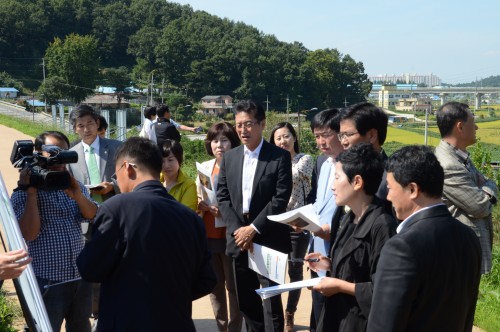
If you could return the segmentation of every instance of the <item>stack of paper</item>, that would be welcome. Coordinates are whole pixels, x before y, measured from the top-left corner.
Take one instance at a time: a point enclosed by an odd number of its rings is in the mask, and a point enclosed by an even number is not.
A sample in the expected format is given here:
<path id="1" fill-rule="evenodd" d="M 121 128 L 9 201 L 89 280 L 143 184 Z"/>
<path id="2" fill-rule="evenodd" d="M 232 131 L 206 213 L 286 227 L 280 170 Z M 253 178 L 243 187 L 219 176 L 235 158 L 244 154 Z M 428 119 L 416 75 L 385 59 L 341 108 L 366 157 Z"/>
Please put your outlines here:
<path id="1" fill-rule="evenodd" d="M 262 299 L 266 299 L 282 293 L 306 287 L 312 287 L 318 284 L 324 277 L 315 278 L 281 285 L 269 287 L 258 289 L 256 291 L 261 297 Z"/>
<path id="2" fill-rule="evenodd" d="M 274 215 L 268 216 L 268 219 L 272 221 L 281 223 L 300 228 L 314 232 L 321 230 L 319 219 L 315 211 L 314 205 L 310 204 L 300 208 L 289 211 L 278 215 Z"/>

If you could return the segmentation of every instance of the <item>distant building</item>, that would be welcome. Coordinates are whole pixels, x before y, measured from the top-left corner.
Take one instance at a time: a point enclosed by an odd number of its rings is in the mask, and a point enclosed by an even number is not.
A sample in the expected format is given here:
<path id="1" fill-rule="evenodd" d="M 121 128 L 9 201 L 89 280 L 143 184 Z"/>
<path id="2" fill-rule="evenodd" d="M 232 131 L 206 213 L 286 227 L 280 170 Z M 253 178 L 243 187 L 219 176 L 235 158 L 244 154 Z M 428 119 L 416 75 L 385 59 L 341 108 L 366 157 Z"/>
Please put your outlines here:
<path id="1" fill-rule="evenodd" d="M 379 106 L 385 109 L 393 108 L 398 111 L 407 112 L 421 112 L 430 111 L 432 108 L 432 99 L 428 97 L 420 97 L 412 93 L 412 90 L 399 90 L 397 86 L 382 86 L 378 93 L 378 98 Z"/>
<path id="2" fill-rule="evenodd" d="M 442 80 L 437 76 L 431 73 L 427 75 L 411 74 L 408 73 L 400 75 L 387 75 L 387 74 L 375 76 L 369 76 L 369 80 L 374 83 L 383 84 L 396 84 L 400 83 L 411 84 L 424 84 L 429 87 L 438 86 L 442 85 Z"/>
<path id="3" fill-rule="evenodd" d="M 400 99 L 406 99 L 411 97 L 411 91 L 397 90 L 396 86 L 382 86 L 381 90 L 379 90 L 378 95 L 379 106 L 385 109 L 389 109 L 389 107 L 394 106 L 394 107 L 398 104 Z"/>
<path id="4" fill-rule="evenodd" d="M 114 94 L 116 92 L 116 88 L 115 87 L 99 86 L 98 86 L 95 91 L 102 94 Z"/>
<path id="5" fill-rule="evenodd" d="M 432 103 L 430 98 L 408 98 L 404 99 L 399 99 L 398 103 L 395 107 L 397 111 L 406 112 L 430 112 L 432 109 Z"/>
<path id="6" fill-rule="evenodd" d="M 102 109 L 109 109 L 128 108 L 130 105 L 128 100 L 122 98 L 119 104 L 118 99 L 116 95 L 99 94 L 101 95 L 95 95 L 87 97 L 81 104 L 89 105 L 99 110 Z"/>
<path id="7" fill-rule="evenodd" d="M 17 96 L 19 92 L 18 90 L 14 88 L 0 87 L 0 98 L 6 98 L 4 99 L 11 98 L 17 98 Z"/>
<path id="8" fill-rule="evenodd" d="M 232 101 L 234 99 L 227 95 L 209 95 L 202 98 L 201 101 L 203 114 L 212 115 L 216 115 L 221 117 L 225 115 L 228 111 L 232 109 L 233 105 Z"/>
<path id="9" fill-rule="evenodd" d="M 397 116 L 391 115 L 389 116 L 388 117 L 388 122 L 394 124 L 407 122 L 408 120 L 408 118 L 404 116 Z"/>

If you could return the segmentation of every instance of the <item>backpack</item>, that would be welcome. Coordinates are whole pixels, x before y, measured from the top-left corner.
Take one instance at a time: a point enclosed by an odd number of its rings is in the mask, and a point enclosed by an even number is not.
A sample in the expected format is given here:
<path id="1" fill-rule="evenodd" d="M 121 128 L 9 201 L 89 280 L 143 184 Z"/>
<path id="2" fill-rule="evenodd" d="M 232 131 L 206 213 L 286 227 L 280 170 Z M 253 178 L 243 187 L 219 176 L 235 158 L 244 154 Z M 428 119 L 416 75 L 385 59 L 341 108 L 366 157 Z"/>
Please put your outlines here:
<path id="1" fill-rule="evenodd" d="M 179 132 L 175 126 L 167 119 L 161 118 L 157 122 L 152 124 L 152 128 L 156 136 L 156 141 L 159 148 L 162 149 L 165 140 L 170 139 L 175 141 L 180 142 L 181 136 Z"/>

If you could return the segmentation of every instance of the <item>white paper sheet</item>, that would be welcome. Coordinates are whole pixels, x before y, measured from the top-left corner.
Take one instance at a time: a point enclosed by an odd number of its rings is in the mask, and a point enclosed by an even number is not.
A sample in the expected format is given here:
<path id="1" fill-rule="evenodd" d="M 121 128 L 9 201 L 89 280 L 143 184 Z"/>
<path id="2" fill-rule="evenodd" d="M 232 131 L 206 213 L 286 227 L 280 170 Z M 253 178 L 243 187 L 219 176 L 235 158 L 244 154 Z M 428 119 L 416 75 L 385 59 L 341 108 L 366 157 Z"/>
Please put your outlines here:
<path id="1" fill-rule="evenodd" d="M 196 162 L 196 165 L 200 182 L 207 195 L 210 205 L 218 206 L 218 202 L 217 200 L 215 186 L 212 179 L 211 173 L 206 170 L 200 163 Z M 226 225 L 222 219 L 223 218 L 215 217 L 215 228 L 225 227 Z"/>
<path id="2" fill-rule="evenodd" d="M 258 289 L 255 291 L 260 295 L 262 299 L 266 299 L 279 294 L 290 291 L 307 287 L 312 287 L 319 283 L 324 277 L 319 277 L 311 279 L 280 285 L 264 288 Z"/>
<path id="3" fill-rule="evenodd" d="M 248 253 L 248 260 L 249 268 L 275 282 L 279 284 L 285 284 L 285 279 L 287 262 L 288 258 L 288 254 L 280 252 L 264 246 L 259 245 L 254 243 L 254 248 L 253 253 Z"/>
<path id="4" fill-rule="evenodd" d="M 314 205 L 310 204 L 278 215 L 271 215 L 267 218 L 272 221 L 281 223 L 302 228 L 303 229 L 315 232 L 319 231 L 321 229 L 318 215 L 316 214 Z"/>

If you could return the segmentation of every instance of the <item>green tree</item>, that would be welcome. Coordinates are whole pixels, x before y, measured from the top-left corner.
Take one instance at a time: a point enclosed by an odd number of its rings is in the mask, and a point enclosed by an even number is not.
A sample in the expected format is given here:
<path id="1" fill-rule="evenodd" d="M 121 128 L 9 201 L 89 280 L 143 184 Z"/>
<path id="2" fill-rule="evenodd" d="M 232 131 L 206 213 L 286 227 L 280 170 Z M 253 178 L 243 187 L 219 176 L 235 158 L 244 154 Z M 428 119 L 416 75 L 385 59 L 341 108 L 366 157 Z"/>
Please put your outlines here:
<path id="1" fill-rule="evenodd" d="M 130 84 L 130 74 L 126 66 L 122 66 L 118 68 L 104 68 L 102 71 L 102 77 L 107 85 L 115 88 L 115 94 L 117 98 L 118 102 L 118 106 L 120 107 L 121 101 L 126 95 L 126 89 Z"/>
<path id="2" fill-rule="evenodd" d="M 38 92 L 39 95 L 43 95 L 49 104 L 56 104 L 58 100 L 64 98 L 64 91 L 65 83 L 64 79 L 59 76 L 51 76 L 46 79 L 44 83 L 39 87 Z"/>
<path id="3" fill-rule="evenodd" d="M 103 64 L 107 66 L 122 65 L 133 65 L 133 58 L 127 54 L 127 50 L 129 43 L 129 36 L 133 35 L 137 29 L 133 20 L 130 21 L 131 13 L 127 2 L 116 1 L 112 1 L 103 6 L 97 6 L 94 10 L 94 16 L 92 33 L 98 41 L 100 52 Z"/>
<path id="4" fill-rule="evenodd" d="M 301 77 L 305 88 L 302 95 L 311 96 L 320 103 L 322 107 L 342 106 L 348 103 L 351 104 L 366 100 L 367 95 L 371 89 L 372 83 L 368 80 L 368 76 L 364 72 L 364 67 L 362 62 L 357 62 L 349 55 L 343 55 L 336 49 L 323 49 L 308 53 L 307 57 L 301 69 Z"/>
<path id="5" fill-rule="evenodd" d="M 97 48 L 97 42 L 95 38 L 91 36 L 82 36 L 74 34 L 70 34 L 63 40 L 56 38 L 48 47 L 45 55 L 49 77 L 54 76 L 59 76 L 63 81 L 62 85 L 60 89 L 63 95 L 78 103 L 94 92 L 99 74 L 98 68 L 99 64 L 99 60 Z"/>
<path id="6" fill-rule="evenodd" d="M 22 91 L 23 87 L 23 86 L 22 82 L 19 81 L 14 79 L 13 77 L 6 72 L 0 72 L 0 86 L 4 87 L 8 87 L 15 88 L 20 91 Z"/>

